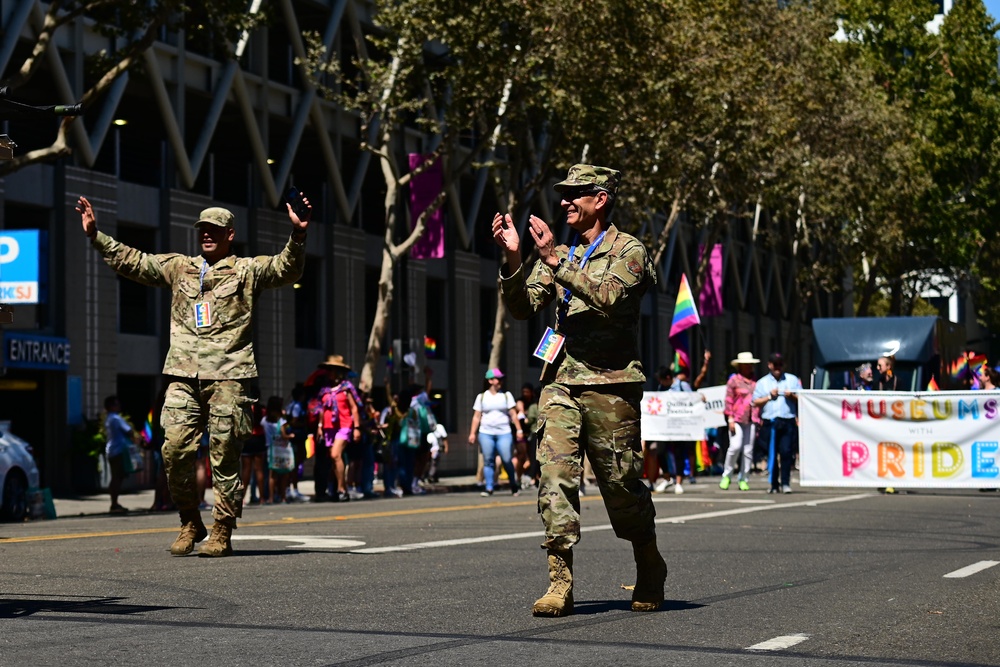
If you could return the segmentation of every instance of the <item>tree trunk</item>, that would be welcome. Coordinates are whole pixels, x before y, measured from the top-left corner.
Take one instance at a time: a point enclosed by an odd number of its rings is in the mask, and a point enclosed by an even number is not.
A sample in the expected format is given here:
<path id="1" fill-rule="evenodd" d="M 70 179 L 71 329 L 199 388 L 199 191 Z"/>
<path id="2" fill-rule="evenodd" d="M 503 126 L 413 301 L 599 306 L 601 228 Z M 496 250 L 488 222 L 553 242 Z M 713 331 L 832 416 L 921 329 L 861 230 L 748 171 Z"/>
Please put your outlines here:
<path id="1" fill-rule="evenodd" d="M 389 323 L 389 314 L 393 296 L 393 280 L 396 260 L 387 246 L 382 252 L 382 262 L 378 287 L 378 299 L 373 323 L 370 332 L 363 366 L 360 373 L 359 389 L 364 392 L 370 392 L 374 381 L 374 369 L 381 356 L 381 344 Z"/>
<path id="2" fill-rule="evenodd" d="M 492 345 L 490 353 L 488 368 L 496 368 L 500 367 L 506 332 L 510 325 L 507 319 L 507 311 L 505 303 L 501 295 L 498 294 L 494 327 L 491 341 Z"/>

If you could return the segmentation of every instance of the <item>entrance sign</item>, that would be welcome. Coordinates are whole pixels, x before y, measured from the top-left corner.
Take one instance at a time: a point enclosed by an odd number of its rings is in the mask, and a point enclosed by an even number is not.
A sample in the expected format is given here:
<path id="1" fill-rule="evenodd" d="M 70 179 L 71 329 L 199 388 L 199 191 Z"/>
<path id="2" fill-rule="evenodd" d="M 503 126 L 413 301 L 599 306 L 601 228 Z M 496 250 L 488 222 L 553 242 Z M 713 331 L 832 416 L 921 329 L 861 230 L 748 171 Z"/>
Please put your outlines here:
<path id="1" fill-rule="evenodd" d="M 938 488 L 1000 488 L 1000 391 L 932 392 L 888 392 L 804 390 L 799 393 L 801 485 L 808 486 Z"/>
<path id="2" fill-rule="evenodd" d="M 69 370 L 71 346 L 68 339 L 33 335 L 7 331 L 3 333 L 3 362 L 9 368 L 15 368 L 64 371 Z"/>

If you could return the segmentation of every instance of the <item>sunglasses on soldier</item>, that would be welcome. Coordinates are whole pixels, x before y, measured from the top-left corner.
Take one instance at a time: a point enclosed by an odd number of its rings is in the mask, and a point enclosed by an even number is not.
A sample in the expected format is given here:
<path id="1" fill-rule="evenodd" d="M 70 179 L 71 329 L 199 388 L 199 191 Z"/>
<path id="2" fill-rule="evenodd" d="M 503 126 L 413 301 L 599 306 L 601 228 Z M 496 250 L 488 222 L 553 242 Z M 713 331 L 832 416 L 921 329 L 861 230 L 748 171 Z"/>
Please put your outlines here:
<path id="1" fill-rule="evenodd" d="M 585 197 L 595 195 L 602 191 L 598 188 L 590 187 L 580 187 L 563 190 L 561 193 L 561 198 L 566 201 L 573 201 Z"/>

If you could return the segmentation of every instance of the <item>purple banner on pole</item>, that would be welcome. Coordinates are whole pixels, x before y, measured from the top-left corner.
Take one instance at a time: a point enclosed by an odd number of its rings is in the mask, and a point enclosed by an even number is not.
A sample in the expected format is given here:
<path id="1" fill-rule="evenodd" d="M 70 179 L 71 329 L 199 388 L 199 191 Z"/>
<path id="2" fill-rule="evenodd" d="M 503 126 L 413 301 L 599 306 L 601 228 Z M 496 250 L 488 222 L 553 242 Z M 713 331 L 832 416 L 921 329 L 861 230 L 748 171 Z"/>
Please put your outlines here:
<path id="1" fill-rule="evenodd" d="M 721 244 L 714 244 L 709 257 L 708 268 L 704 285 L 699 295 L 699 304 L 701 315 L 707 317 L 722 315 L 724 311 L 723 302 L 723 250 Z M 704 246 L 699 245 L 699 257 L 704 257 Z"/>
<path id="2" fill-rule="evenodd" d="M 410 187 L 410 208 L 411 224 L 415 226 L 419 217 L 433 202 L 443 189 L 443 174 L 441 161 L 439 160 L 411 180 Z M 441 207 L 426 217 L 424 233 L 411 248 L 410 255 L 413 259 L 444 258 L 444 213 Z M 409 166 L 412 171 L 423 164 L 427 157 L 421 154 L 409 154 Z"/>

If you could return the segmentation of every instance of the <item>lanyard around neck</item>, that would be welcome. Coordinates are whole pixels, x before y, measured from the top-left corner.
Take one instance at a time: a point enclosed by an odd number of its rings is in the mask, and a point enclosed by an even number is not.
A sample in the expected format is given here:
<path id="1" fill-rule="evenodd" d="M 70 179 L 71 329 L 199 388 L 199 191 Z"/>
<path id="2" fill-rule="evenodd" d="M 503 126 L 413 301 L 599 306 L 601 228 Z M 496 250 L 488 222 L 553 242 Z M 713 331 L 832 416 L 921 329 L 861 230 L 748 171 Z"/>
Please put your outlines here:
<path id="1" fill-rule="evenodd" d="M 608 230 L 604 230 L 587 248 L 580 261 L 580 269 L 582 270 L 586 265 L 591 255 L 601 244 Z M 568 288 L 564 288 L 564 294 L 557 313 L 558 322 L 561 324 L 568 310 L 568 305 L 572 297 L 572 292 Z M 579 237 L 578 235 L 569 250 L 567 260 L 571 265 L 575 260 L 575 253 Z"/>
<path id="2" fill-rule="evenodd" d="M 200 284 L 200 292 L 201 296 L 204 296 L 204 282 L 205 276 L 209 267 L 207 263 L 207 260 L 203 259 L 203 263 L 200 272 L 199 282 Z"/>

